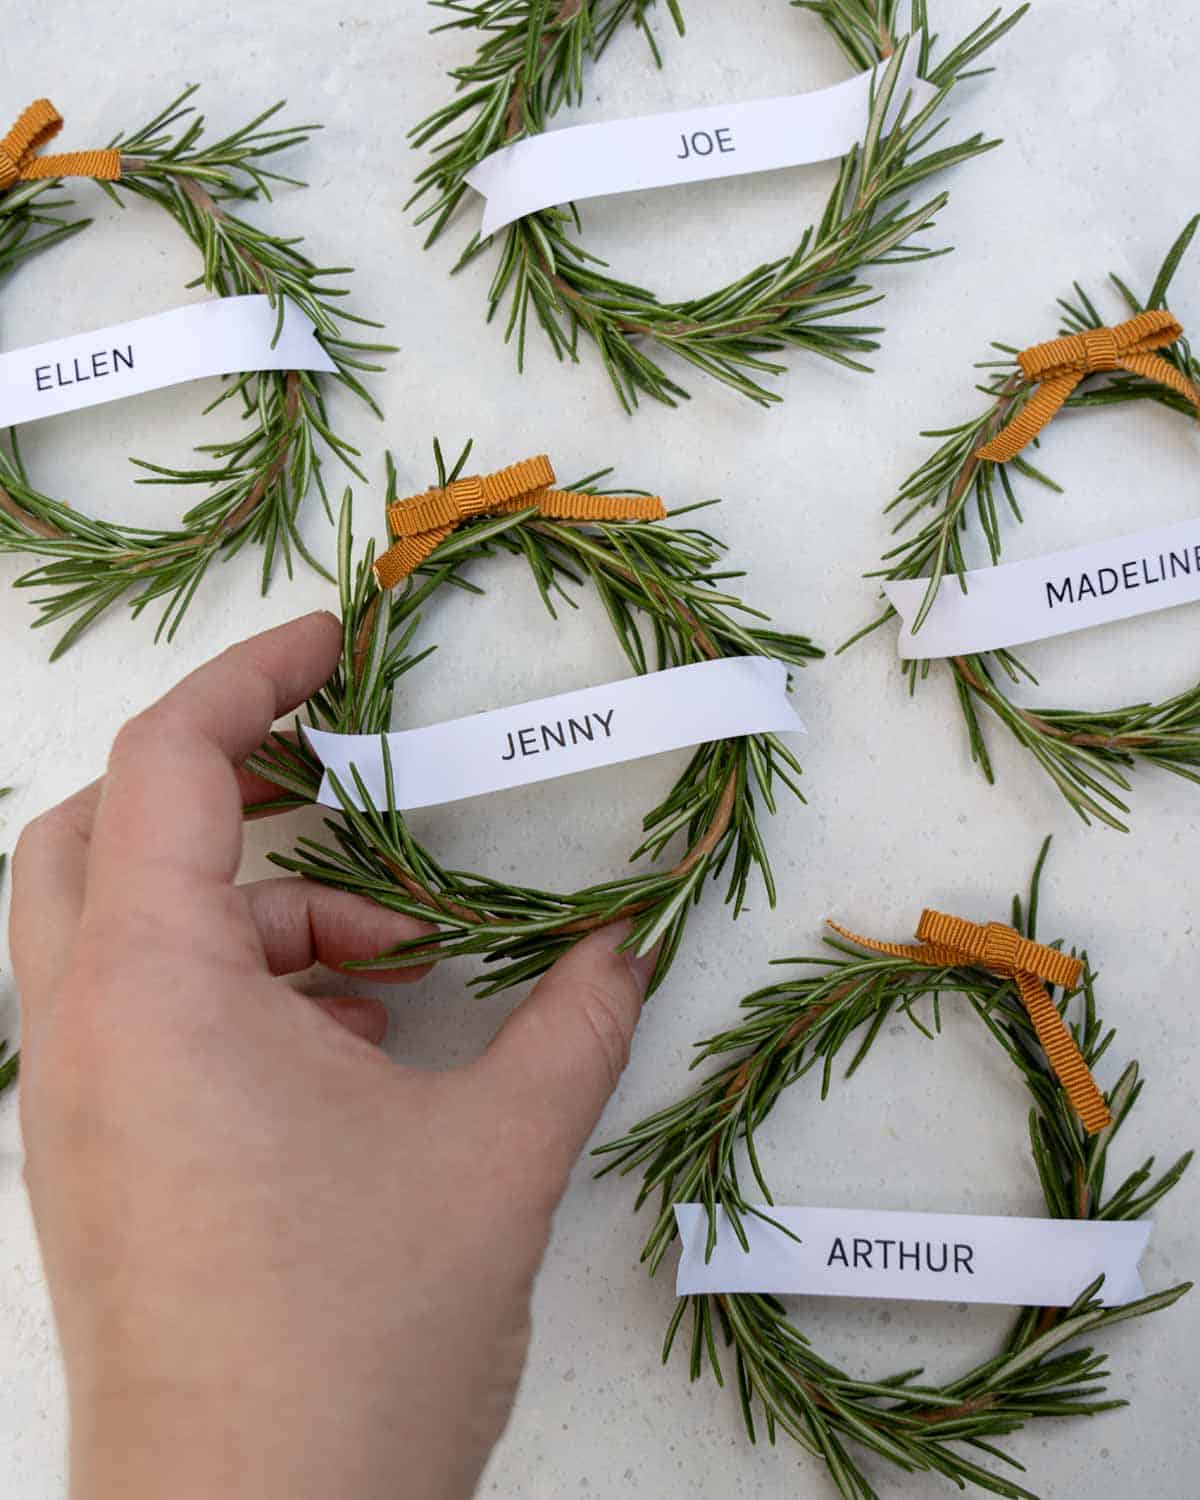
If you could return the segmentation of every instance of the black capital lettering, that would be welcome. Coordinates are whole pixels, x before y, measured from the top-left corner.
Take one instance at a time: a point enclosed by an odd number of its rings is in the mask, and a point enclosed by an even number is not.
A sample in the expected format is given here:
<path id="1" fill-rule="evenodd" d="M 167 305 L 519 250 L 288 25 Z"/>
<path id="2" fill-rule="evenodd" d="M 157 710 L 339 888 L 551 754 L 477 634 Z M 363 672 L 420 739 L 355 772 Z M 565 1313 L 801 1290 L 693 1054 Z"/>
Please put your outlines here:
<path id="1" fill-rule="evenodd" d="M 904 1271 L 906 1264 L 906 1259 L 911 1261 L 912 1269 L 920 1270 L 920 1251 L 919 1242 L 915 1244 L 911 1250 L 907 1250 L 902 1240 L 899 1244 L 899 1270 Z"/>
<path id="2" fill-rule="evenodd" d="M 1095 586 L 1087 573 L 1083 573 L 1080 577 L 1077 597 L 1080 602 L 1086 597 L 1097 598 L 1097 591 Z"/>
<path id="3" fill-rule="evenodd" d="M 508 753 L 500 757 L 502 761 L 507 761 L 515 758 L 515 748 L 512 734 L 510 731 L 506 737 L 508 748 Z"/>
<path id="4" fill-rule="evenodd" d="M 725 126 L 716 130 L 715 137 L 719 150 L 723 153 L 735 152 L 736 148 L 732 141 L 732 134 L 730 129 Z"/>
<path id="5" fill-rule="evenodd" d="M 1123 582 L 1126 589 L 1132 589 L 1140 586 L 1136 576 L 1137 568 L 1136 562 L 1129 561 L 1122 564 L 1122 572 Z"/>
<path id="6" fill-rule="evenodd" d="M 854 1269 L 859 1268 L 861 1262 L 868 1269 L 872 1269 L 871 1256 L 871 1240 L 863 1238 L 853 1238 L 853 1245 Z"/>
<path id="7" fill-rule="evenodd" d="M 940 1248 L 941 1252 L 941 1264 L 936 1266 L 933 1262 L 933 1246 L 928 1240 L 925 1244 L 925 1255 L 926 1269 L 940 1273 L 945 1271 L 948 1263 L 948 1248 L 946 1242 L 941 1242 Z"/>
<path id="8" fill-rule="evenodd" d="M 92 354 L 91 359 L 92 375 L 97 378 L 105 376 L 110 373 L 108 365 L 108 355 L 103 351 L 99 351 Z"/>
<path id="9" fill-rule="evenodd" d="M 1179 573 L 1186 575 L 1191 573 L 1190 558 L 1186 551 L 1182 553 L 1169 552 L 1171 568 L 1171 575 L 1173 579 Z"/>
<path id="10" fill-rule="evenodd" d="M 536 732 L 531 726 L 518 730 L 518 743 L 522 754 L 528 756 L 538 753 L 536 741 Z"/>
<path id="11" fill-rule="evenodd" d="M 544 723 L 541 727 L 541 734 L 544 748 L 549 751 L 552 738 L 559 747 L 565 747 L 566 737 L 562 721 L 558 721 L 556 727 Z"/>
<path id="12" fill-rule="evenodd" d="M 134 367 L 134 357 L 132 343 L 126 347 L 124 352 L 118 348 L 112 349 L 113 363 L 113 373 L 117 373 L 122 365 L 132 371 Z"/>
<path id="13" fill-rule="evenodd" d="M 688 158 L 689 154 L 688 145 L 686 135 L 681 133 L 681 142 L 683 149 L 678 155 L 676 159 L 684 160 Z"/>
<path id="14" fill-rule="evenodd" d="M 882 1269 L 886 1271 L 889 1267 L 888 1262 L 888 1247 L 897 1243 L 896 1241 L 888 1239 L 880 1239 L 875 1241 L 876 1245 L 880 1246 L 882 1250 Z"/>
<path id="15" fill-rule="evenodd" d="M 1099 590 L 1102 597 L 1110 594 L 1118 588 L 1119 580 L 1116 570 L 1110 567 L 1101 567 L 1098 571 Z M 1106 583 L 1106 575 L 1111 579 L 1111 583 Z"/>
<path id="16" fill-rule="evenodd" d="M 613 714 L 615 710 L 610 708 L 606 715 L 596 712 L 591 715 L 601 726 L 604 729 L 606 737 L 611 737 L 611 731 L 610 727 Z"/>
<path id="17" fill-rule="evenodd" d="M 1065 578 L 1060 589 L 1056 589 L 1052 581 L 1046 580 L 1047 601 L 1048 608 L 1053 609 L 1055 603 L 1074 603 L 1073 585 L 1070 578 Z"/>
<path id="18" fill-rule="evenodd" d="M 48 390 L 52 388 L 51 371 L 50 366 L 41 366 L 35 368 L 35 381 L 36 389 L 40 392 Z"/>
<path id="19" fill-rule="evenodd" d="M 713 138 L 708 132 L 702 131 L 692 132 L 690 139 L 691 149 L 696 156 L 706 156 L 712 154 L 714 149 Z"/>
<path id="20" fill-rule="evenodd" d="M 76 381 L 80 382 L 90 380 L 91 376 L 81 372 L 78 356 L 73 361 Z"/>
<path id="21" fill-rule="evenodd" d="M 69 380 L 64 377 L 61 364 L 56 361 L 55 368 L 57 379 L 56 383 L 60 386 L 65 386 L 75 383 Z"/>
<path id="22" fill-rule="evenodd" d="M 835 1237 L 826 1263 L 828 1267 L 836 1261 L 849 1269 L 849 1263 L 845 1248 L 841 1237 Z"/>
<path id="23" fill-rule="evenodd" d="M 972 1264 L 973 1248 L 968 1244 L 956 1243 L 954 1247 L 954 1269 L 955 1273 L 962 1271 L 974 1275 Z"/>
<path id="24" fill-rule="evenodd" d="M 581 738 L 590 741 L 594 740 L 594 731 L 590 722 L 590 715 L 586 715 L 582 723 L 572 718 L 568 718 L 568 727 L 572 744 L 577 744 Z"/>

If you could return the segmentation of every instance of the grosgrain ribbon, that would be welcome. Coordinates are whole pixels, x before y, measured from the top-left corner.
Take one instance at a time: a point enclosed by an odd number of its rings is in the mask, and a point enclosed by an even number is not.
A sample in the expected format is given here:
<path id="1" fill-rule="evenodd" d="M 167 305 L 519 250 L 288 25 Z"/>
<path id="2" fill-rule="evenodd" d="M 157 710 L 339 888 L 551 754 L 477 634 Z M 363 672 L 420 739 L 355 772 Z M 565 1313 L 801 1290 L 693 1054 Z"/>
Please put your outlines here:
<path id="1" fill-rule="evenodd" d="M 857 945 L 885 955 L 909 959 L 933 967 L 976 966 L 1014 980 L 1053 1071 L 1089 1135 L 1097 1133 L 1111 1123 L 1110 1111 L 1075 1041 L 1042 981 L 1070 990 L 1076 988 L 1082 972 L 1082 960 L 1021 936 L 1013 927 L 1000 923 L 983 924 L 925 909 L 917 926 L 918 945 L 880 942 L 860 936 L 830 922 L 833 929 Z"/>
<path id="2" fill-rule="evenodd" d="M 1124 370 L 1168 387 L 1200 409 L 1200 389 L 1175 367 L 1151 351 L 1170 345 L 1183 335 L 1183 327 L 1167 309 L 1145 311 L 1115 326 L 1095 328 L 1032 346 L 1020 352 L 1017 358 L 1027 380 L 1040 382 L 1020 412 L 996 436 L 974 453 L 976 458 L 1006 463 L 1032 441 L 1063 405 L 1078 384 L 1090 373 Z"/>
<path id="3" fill-rule="evenodd" d="M 556 477 L 547 455 L 539 455 L 487 475 L 460 478 L 445 486 L 403 499 L 388 509 L 388 524 L 395 543 L 374 564 L 375 577 L 381 589 L 389 589 L 406 577 L 462 523 L 483 515 L 506 515 L 535 506 L 542 515 L 553 519 L 591 522 L 662 519 L 667 512 L 659 497 L 600 495 L 548 488 Z"/>
<path id="4" fill-rule="evenodd" d="M 119 180 L 121 173 L 120 151 L 108 149 L 46 155 L 41 155 L 42 148 L 62 129 L 63 118 L 49 100 L 39 99 L 25 109 L 0 143 L 0 191 L 6 191 L 19 182 L 74 176 L 109 181 Z"/>

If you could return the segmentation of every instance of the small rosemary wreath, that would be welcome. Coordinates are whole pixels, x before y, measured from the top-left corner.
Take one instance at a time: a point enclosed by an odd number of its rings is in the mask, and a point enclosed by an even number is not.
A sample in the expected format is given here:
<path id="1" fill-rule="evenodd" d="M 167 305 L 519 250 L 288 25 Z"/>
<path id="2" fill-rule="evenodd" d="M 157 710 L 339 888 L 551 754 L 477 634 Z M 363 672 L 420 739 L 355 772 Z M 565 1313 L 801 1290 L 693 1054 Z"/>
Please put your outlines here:
<path id="1" fill-rule="evenodd" d="M 1042 767 L 1085 823 L 1093 818 L 1126 832 L 1121 816 L 1130 810 L 1121 795 L 1131 788 L 1126 772 L 1138 762 L 1156 766 L 1193 781 L 1200 781 L 1200 681 L 1163 703 L 1139 703 L 1101 711 L 1024 708 L 1010 701 L 1003 683 L 1038 682 L 1032 671 L 1009 649 L 948 659 L 974 759 L 989 782 L 995 780 L 977 705 L 985 706 Z M 928 590 L 913 627 L 923 618 L 944 580 L 967 570 L 963 549 L 972 503 L 994 564 L 1001 559 L 1001 511 L 1023 521 L 1013 478 L 1015 472 L 1057 493 L 1061 488 L 1021 453 L 1002 463 L 979 457 L 977 450 L 1027 407 L 1038 385 L 1017 368 L 1014 346 L 995 343 L 1004 358 L 984 362 L 981 368 L 999 368 L 982 389 L 990 399 L 985 411 L 961 425 L 924 434 L 945 441 L 906 481 L 887 509 L 901 511 L 896 533 L 917 522 L 919 529 L 884 555 L 884 566 L 867 577 L 928 580 Z M 1158 381 L 1120 372 L 1086 376 L 1063 404 L 1070 411 L 1149 400 L 1195 418 L 1196 403 Z M 1144 303 L 1113 273 L 1110 281 L 1133 314 L 1164 308 L 1171 281 L 1200 224 L 1200 215 L 1188 223 L 1167 254 Z M 1059 299 L 1063 335 L 1078 334 L 1105 326 L 1094 304 L 1077 282 L 1072 298 Z M 1200 392 L 1200 365 L 1184 337 L 1155 354 Z M 904 662 L 912 689 L 930 673 L 931 660 Z M 897 615 L 890 605 L 847 646 Z"/>
<path id="2" fill-rule="evenodd" d="M 1004 18 L 998 10 L 935 61 L 925 0 L 912 0 L 908 30 L 920 50 L 919 73 L 939 91 L 923 110 L 901 115 L 884 131 L 905 43 L 900 0 L 791 0 L 821 17 L 854 67 L 863 71 L 887 61 L 862 143 L 845 157 L 819 223 L 806 229 L 790 256 L 759 265 L 728 285 L 676 304 L 615 276 L 580 242 L 581 222 L 572 204 L 528 215 L 508 227 L 488 296 L 489 322 L 507 300 L 506 340 L 515 337 L 521 366 L 531 311 L 560 359 L 577 360 L 580 333 L 593 341 L 624 407 L 631 410 L 642 393 L 671 406 L 689 394 L 659 363 L 656 354 L 672 355 L 763 405 L 782 399 L 761 382 L 786 368 L 770 356 L 797 347 L 859 370 L 880 329 L 845 320 L 878 299 L 858 278 L 867 266 L 923 259 L 940 252 L 910 242 L 947 203 L 943 192 L 913 208 L 906 195 L 919 183 L 998 144 L 976 135 L 953 145 L 924 150 L 945 123 L 934 118 L 972 63 L 1018 21 L 1026 4 Z M 468 190 L 467 174 L 497 148 L 542 131 L 561 108 L 582 102 L 585 64 L 596 61 L 627 20 L 642 30 L 657 65 L 662 61 L 646 17 L 653 0 L 430 0 L 453 17 L 437 29 L 474 30 L 481 37 L 474 61 L 451 70 L 458 93 L 409 134 L 415 148 L 435 141 L 433 160 L 418 174 L 412 204 L 431 197 L 416 222 L 430 224 L 426 246 L 438 240 Z M 461 270 L 491 244 L 476 232 L 453 269 Z M 678 0 L 666 2 L 679 34 L 684 22 Z"/>
<path id="3" fill-rule="evenodd" d="M 701 745 L 663 801 L 643 819 L 645 838 L 632 857 L 657 857 L 679 838 L 687 847 L 671 869 L 640 873 L 564 895 L 444 867 L 415 838 L 390 795 L 388 808 L 375 808 L 360 781 L 361 812 L 341 788 L 342 812 L 327 823 L 334 845 L 299 839 L 295 854 L 271 856 L 284 870 L 367 895 L 382 905 L 432 922 L 437 931 L 361 967 L 391 968 L 474 954 L 500 969 L 477 980 L 487 995 L 540 974 L 584 933 L 627 916 L 633 921 L 629 945 L 643 952 L 661 943 L 651 989 L 662 980 L 678 948 L 689 912 L 709 878 L 729 872 L 728 899 L 738 916 L 756 869 L 773 905 L 776 891 L 760 826 L 760 804 L 774 813 L 777 783 L 799 798 L 800 764 L 775 734 L 760 734 Z M 348 500 L 342 514 L 339 569 L 345 650 L 339 671 L 306 708 L 311 725 L 344 733 L 382 733 L 390 728 L 395 684 L 435 648 L 413 646 L 421 609 L 444 585 L 482 592 L 461 570 L 500 551 L 524 558 L 547 610 L 574 603 L 571 591 L 587 581 L 597 590 L 632 670 L 639 674 L 714 658 L 756 655 L 797 667 L 823 654 L 808 638 L 767 629 L 763 615 L 717 585 L 737 575 L 724 568 L 723 543 L 704 530 L 648 522 L 584 523 L 549 519 L 531 505 L 512 514 L 470 521 L 431 551 L 400 590 L 380 590 L 372 570 L 373 546 L 355 568 Z M 277 733 L 251 765 L 288 794 L 266 806 L 275 811 L 315 801 L 323 769 L 299 732 L 296 739 Z M 435 443 L 438 489 L 458 480 L 471 445 L 449 472 Z M 606 469 L 569 488 L 594 496 Z M 396 473 L 388 460 L 388 502 L 396 498 Z M 669 513 L 676 518 L 717 502 L 707 501 Z"/>
<path id="4" fill-rule="evenodd" d="M 1019 1070 L 1031 1099 L 1029 1122 L 1033 1160 L 1050 1217 L 1128 1221 L 1142 1216 L 1176 1184 L 1191 1159 L 1190 1151 L 1156 1179 L 1151 1157 L 1107 1196 L 1104 1184 L 1108 1149 L 1144 1087 L 1132 1060 L 1108 1095 L 1113 1123 L 1088 1137 L 1054 1077 L 1013 981 L 970 967 L 946 969 L 862 953 L 835 938 L 826 940 L 845 957 L 783 960 L 820 968 L 754 992 L 741 1003 L 749 1018 L 700 1044 L 695 1064 L 735 1054 L 691 1094 L 597 1151 L 614 1158 L 601 1172 L 645 1170 L 637 1207 L 656 1194 L 662 1207 L 641 1256 L 653 1275 L 677 1234 L 673 1205 L 687 1201 L 725 1210 L 735 1224 L 754 1209 L 744 1195 L 734 1152 L 743 1145 L 757 1194 L 772 1202 L 753 1138 L 786 1087 L 812 1070 L 820 1070 L 822 1098 L 829 1092 L 836 1059 L 854 1034 L 862 1033 L 846 1074 L 855 1072 L 893 1010 L 903 1014 L 927 1037 L 940 1029 L 940 995 L 963 996 Z M 769 1440 L 781 1430 L 825 1462 L 839 1494 L 849 1500 L 875 1500 L 876 1492 L 850 1449 L 856 1444 L 907 1471 L 930 1473 L 1016 1500 L 1038 1500 L 1031 1490 L 974 1460 L 976 1454 L 1022 1467 L 992 1441 L 1038 1418 L 1094 1414 L 1126 1404 L 1102 1398 L 1108 1374 L 1103 1353 L 1065 1346 L 1123 1321 L 1170 1306 L 1190 1289 L 1190 1282 L 1124 1306 L 1102 1307 L 1096 1281 L 1068 1308 L 1024 1309 L 1000 1353 L 945 1386 L 919 1384 L 920 1368 L 877 1380 L 856 1379 L 820 1356 L 774 1296 L 742 1294 L 680 1298 L 666 1333 L 665 1362 L 684 1318 L 691 1314 L 691 1379 L 708 1369 L 724 1384 L 717 1334 L 733 1347 L 737 1391 L 749 1437 L 756 1439 L 755 1407 L 761 1407 Z M 1093 975 L 1085 969 L 1076 1038 L 1089 1067 L 1110 1047 L 1114 1034 L 1096 1014 Z M 1039 886 L 1048 840 L 1035 866 L 1027 908 L 1014 899 L 1012 925 L 1030 939 L 1035 936 Z M 912 1007 L 929 996 L 932 1028 L 917 1017 Z"/>
<path id="5" fill-rule="evenodd" d="M 315 484 L 333 521 L 322 478 L 321 449 L 329 450 L 357 475 L 357 450 L 333 431 L 326 410 L 322 376 L 309 370 L 238 375 L 207 410 L 239 397 L 246 430 L 232 440 L 203 446 L 204 466 L 174 470 L 134 459 L 151 476 L 140 483 L 194 486 L 207 492 L 174 529 L 149 529 L 100 520 L 38 490 L 27 473 L 14 430 L 9 451 L 0 446 L 0 552 L 47 558 L 16 584 L 38 592 L 39 626 L 71 621 L 52 653 L 59 657 L 95 617 L 129 593 L 133 615 L 161 602 L 157 636 L 171 639 L 211 563 L 253 543 L 263 549 L 262 585 L 265 592 L 278 560 L 291 572 L 293 550 L 324 574 L 303 543 L 297 523 L 299 507 Z M 186 102 L 195 90 L 190 88 L 144 127 L 111 143 L 120 154 L 120 179 L 99 184 L 118 202 L 123 191 L 150 201 L 176 221 L 204 258 L 199 284 L 218 296 L 266 294 L 281 312 L 289 301 L 309 319 L 337 368 L 332 378 L 382 415 L 356 373 L 381 369 L 363 357 L 388 348 L 352 340 L 341 331 L 346 323 L 377 327 L 336 304 L 346 291 L 335 283 L 343 269 L 317 267 L 301 253 L 294 238 L 272 235 L 229 212 L 227 204 L 268 198 L 274 181 L 302 185 L 268 168 L 276 154 L 304 143 L 315 126 L 272 126 L 279 103 L 219 141 L 203 142 L 205 120 Z M 0 277 L 20 261 L 86 226 L 86 221 L 68 221 L 54 182 L 34 181 L 0 194 Z"/>

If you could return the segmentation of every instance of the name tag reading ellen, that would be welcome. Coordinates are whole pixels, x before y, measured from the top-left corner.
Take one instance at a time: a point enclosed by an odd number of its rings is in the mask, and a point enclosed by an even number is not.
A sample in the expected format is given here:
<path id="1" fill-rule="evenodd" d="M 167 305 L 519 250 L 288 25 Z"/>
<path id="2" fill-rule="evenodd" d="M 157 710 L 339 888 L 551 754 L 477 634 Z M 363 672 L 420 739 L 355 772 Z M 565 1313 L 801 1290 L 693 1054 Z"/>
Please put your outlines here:
<path id="1" fill-rule="evenodd" d="M 326 771 L 316 800 L 335 809 L 342 805 L 329 777 L 332 772 L 355 806 L 362 806 L 351 769 L 357 771 L 375 807 L 388 805 L 382 742 L 386 738 L 397 808 L 412 810 L 717 740 L 771 732 L 804 732 L 804 727 L 788 698 L 786 667 L 764 657 L 735 657 L 682 666 L 420 728 L 379 735 L 343 735 L 311 729 L 303 731 Z"/>
<path id="2" fill-rule="evenodd" d="M 1137 1265 L 1154 1229 L 1152 1221 L 1084 1221 L 866 1210 L 760 1206 L 761 1211 L 784 1229 L 748 1213 L 741 1216 L 750 1251 L 743 1249 L 723 1209 L 717 1211 L 717 1243 L 706 1262 L 707 1216 L 704 1204 L 688 1203 L 674 1206 L 683 1249 L 676 1284 L 677 1296 L 752 1292 L 988 1303 L 1021 1306 L 1068 1306 L 1099 1276 L 1105 1277 L 1100 1296 L 1105 1306 L 1124 1305 L 1145 1295 Z"/>
<path id="3" fill-rule="evenodd" d="M 312 324 L 293 306 L 285 301 L 283 322 L 265 294 L 212 299 L 118 325 L 0 354 L 0 429 L 205 377 L 271 370 L 335 371 L 336 365 L 317 338 Z"/>
<path id="4" fill-rule="evenodd" d="M 887 581 L 883 590 L 905 624 L 897 643 L 901 659 L 913 660 L 979 653 L 1051 637 L 1200 600 L 1200 518 L 1022 561 L 966 572 L 965 593 L 954 576 L 945 577 L 927 617 L 914 635 L 909 622 L 915 619 L 925 595 L 928 580 Z"/>

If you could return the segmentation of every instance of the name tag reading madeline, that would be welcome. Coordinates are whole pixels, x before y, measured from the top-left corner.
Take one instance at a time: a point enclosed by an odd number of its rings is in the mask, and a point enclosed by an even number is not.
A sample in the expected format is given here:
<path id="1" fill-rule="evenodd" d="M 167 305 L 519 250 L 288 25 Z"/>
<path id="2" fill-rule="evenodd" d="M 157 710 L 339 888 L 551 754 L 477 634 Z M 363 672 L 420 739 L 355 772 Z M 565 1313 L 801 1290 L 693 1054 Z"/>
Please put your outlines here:
<path id="1" fill-rule="evenodd" d="M 887 581 L 883 590 L 904 621 L 898 644 L 900 658 L 911 660 L 977 653 L 1051 637 L 1200 600 L 1200 518 L 1018 562 L 967 572 L 965 594 L 954 577 L 945 578 L 932 607 L 915 636 L 908 622 L 917 615 L 927 588 L 927 580 Z"/>
<path id="2" fill-rule="evenodd" d="M 481 234 L 489 236 L 522 216 L 556 205 L 611 194 L 801 165 L 843 156 L 864 136 L 878 67 L 826 89 L 799 95 L 672 112 L 550 131 L 514 143 L 490 154 L 467 174 L 467 182 L 486 198 Z M 894 119 L 906 94 L 911 91 L 915 110 L 923 108 L 938 90 L 917 77 L 919 46 L 914 36 L 902 58 L 888 119 Z"/>
<path id="3" fill-rule="evenodd" d="M 787 672 L 783 664 L 763 657 L 740 657 L 682 666 L 416 729 L 386 734 L 397 807 L 410 810 L 540 781 L 719 739 L 779 731 L 805 731 L 787 696 Z M 347 735 L 309 729 L 304 732 L 326 770 L 317 801 L 334 808 L 342 806 L 328 776 L 331 771 L 357 806 L 361 806 L 350 767 L 356 768 L 375 806 L 387 806 L 387 792 L 380 735 Z"/>
<path id="4" fill-rule="evenodd" d="M 212 299 L 118 325 L 0 354 L 0 429 L 201 378 L 253 371 L 302 369 L 332 372 L 337 367 L 317 338 L 312 324 L 295 308 L 286 302 L 282 329 L 278 325 L 278 311 L 264 294 Z"/>
<path id="5" fill-rule="evenodd" d="M 1152 1234 L 1153 1221 L 1077 1221 L 1008 1217 L 765 1206 L 760 1209 L 798 1238 L 750 1214 L 741 1216 L 750 1251 L 744 1251 L 723 1209 L 718 1211 L 717 1240 L 709 1261 L 705 1262 L 708 1221 L 703 1203 L 676 1204 L 675 1211 L 683 1248 L 677 1276 L 677 1296 L 752 1292 L 990 1303 L 1020 1306 L 1069 1306 L 1089 1284 L 1104 1275 L 1100 1296 L 1106 1306 L 1124 1305 L 1145 1295 L 1137 1264 Z"/>

